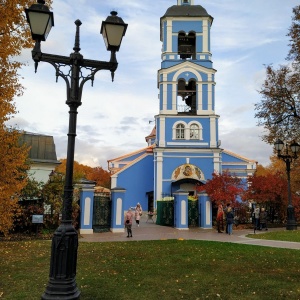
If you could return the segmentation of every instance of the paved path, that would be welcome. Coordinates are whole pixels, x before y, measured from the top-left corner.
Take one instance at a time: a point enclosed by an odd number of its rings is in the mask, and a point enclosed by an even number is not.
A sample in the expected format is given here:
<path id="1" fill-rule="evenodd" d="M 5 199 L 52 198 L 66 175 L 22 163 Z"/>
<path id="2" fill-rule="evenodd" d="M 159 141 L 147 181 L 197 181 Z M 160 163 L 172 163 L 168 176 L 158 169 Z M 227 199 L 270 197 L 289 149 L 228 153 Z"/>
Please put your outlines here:
<path id="1" fill-rule="evenodd" d="M 149 240 L 183 239 L 192 240 L 203 240 L 238 243 L 272 247 L 295 249 L 300 249 L 300 243 L 294 242 L 264 240 L 246 237 L 247 234 L 253 233 L 253 230 L 233 230 L 233 235 L 229 235 L 225 233 L 218 233 L 213 229 L 192 228 L 188 230 L 179 230 L 172 227 L 160 226 L 153 223 L 147 223 L 143 220 L 138 228 L 135 224 L 132 226 L 133 238 L 127 238 L 127 233 L 114 233 L 110 232 L 96 233 L 89 235 L 80 235 L 79 242 L 109 242 L 126 241 Z M 269 229 L 269 232 L 281 230 L 286 230 L 283 228 L 279 229 Z M 260 231 L 255 233 L 260 235 Z"/>

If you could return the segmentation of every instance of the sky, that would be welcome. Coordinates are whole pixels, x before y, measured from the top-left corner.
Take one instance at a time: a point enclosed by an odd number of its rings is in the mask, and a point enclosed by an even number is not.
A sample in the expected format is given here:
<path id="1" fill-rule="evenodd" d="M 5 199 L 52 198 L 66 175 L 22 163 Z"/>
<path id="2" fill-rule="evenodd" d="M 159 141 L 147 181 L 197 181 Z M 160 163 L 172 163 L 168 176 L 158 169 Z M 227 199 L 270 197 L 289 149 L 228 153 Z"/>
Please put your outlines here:
<path id="1" fill-rule="evenodd" d="M 115 158 L 147 146 L 145 138 L 152 130 L 154 117 L 159 111 L 157 76 L 161 61 L 160 17 L 164 15 L 168 7 L 177 4 L 177 0 L 77 0 L 53 1 L 54 25 L 46 42 L 42 42 L 41 52 L 67 56 L 73 51 L 75 32 L 75 20 L 81 19 L 80 38 L 81 54 L 87 59 L 109 61 L 111 53 L 106 50 L 100 30 L 101 23 L 114 9 L 128 26 L 127 31 L 117 56 L 119 65 L 115 75 L 115 81 L 111 82 L 110 72 L 105 70 L 97 72 L 93 88 L 89 80 L 83 88 L 82 105 L 78 110 L 75 160 L 82 164 L 107 169 L 107 160 Z M 213 66 L 216 70 L 216 112 L 219 116 L 219 135 L 222 148 L 256 161 L 267 166 L 273 147 L 260 140 L 264 129 L 257 126 L 254 105 L 262 100 L 259 92 L 265 78 L 265 66 L 271 64 L 275 67 L 287 63 L 285 59 L 289 50 L 287 33 L 292 21 L 292 8 L 300 4 L 298 0 L 207 0 L 195 0 L 195 5 L 202 5 L 214 19 L 211 30 L 211 47 Z M 24 95 L 15 99 L 18 112 L 9 124 L 29 132 L 54 136 L 58 159 L 66 158 L 69 109 L 66 103 L 66 85 L 61 77 L 56 84 L 55 69 L 49 63 L 41 62 L 35 75 L 34 70 L 34 63 L 31 58 L 31 50 L 24 50 L 19 60 L 28 64 L 20 70 L 21 82 L 25 88 Z"/>

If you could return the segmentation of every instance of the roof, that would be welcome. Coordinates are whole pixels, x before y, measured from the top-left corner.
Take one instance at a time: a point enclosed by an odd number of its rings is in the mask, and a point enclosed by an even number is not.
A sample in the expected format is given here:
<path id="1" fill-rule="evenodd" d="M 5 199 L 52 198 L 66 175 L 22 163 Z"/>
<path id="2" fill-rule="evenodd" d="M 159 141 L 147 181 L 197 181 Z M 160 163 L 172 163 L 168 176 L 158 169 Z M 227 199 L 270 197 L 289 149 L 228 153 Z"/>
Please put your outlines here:
<path id="1" fill-rule="evenodd" d="M 53 136 L 49 136 L 45 135 L 26 132 L 24 132 L 20 137 L 19 143 L 24 144 L 25 144 L 30 147 L 29 154 L 28 152 L 28 157 L 32 162 L 41 163 L 53 163 L 60 164 L 60 163 L 57 159 L 56 151 Z"/>
<path id="2" fill-rule="evenodd" d="M 131 156 L 147 151 L 147 150 L 149 147 L 150 146 L 140 149 L 137 150 L 126 154 L 119 157 L 113 159 L 107 160 L 108 163 L 116 161 L 121 161 Z"/>
<path id="3" fill-rule="evenodd" d="M 155 138 L 156 136 L 156 126 L 154 126 L 154 127 L 149 135 L 145 137 L 146 141 L 150 138 Z"/>
<path id="4" fill-rule="evenodd" d="M 223 153 L 233 156 L 237 158 L 245 161 L 249 163 L 257 163 L 257 161 L 250 159 L 235 153 L 228 150 L 223 150 Z"/>
<path id="5" fill-rule="evenodd" d="M 152 148 L 153 147 L 148 147 L 144 153 L 141 153 L 141 155 L 133 160 L 131 161 L 130 161 L 123 166 L 119 168 L 109 168 L 111 175 L 116 175 L 114 174 L 122 172 L 130 167 L 139 161 L 143 159 L 149 155 L 149 153 L 152 153 L 152 151 L 150 152 L 147 150 Z"/>
<path id="6" fill-rule="evenodd" d="M 162 18 L 169 17 L 209 17 L 213 22 L 213 17 L 207 13 L 206 9 L 204 8 L 200 5 L 185 5 L 177 6 L 179 5 L 174 5 L 170 7 L 169 7 L 166 12 Z"/>
<path id="7" fill-rule="evenodd" d="M 150 153 L 153 153 L 154 144 L 150 146 L 146 147 L 122 156 L 114 159 L 108 160 L 108 164 L 112 163 L 113 164 L 115 164 L 117 162 L 122 162 L 122 166 L 120 167 L 111 167 L 109 164 L 108 167 L 108 168 L 112 175 L 120 171 L 133 164 L 142 158 L 146 156 Z M 133 158 L 129 160 L 125 160 L 133 156 L 137 155 L 138 154 L 140 155 L 135 158 Z"/>
<path id="8" fill-rule="evenodd" d="M 110 193 L 110 189 L 100 186 L 95 186 L 94 189 L 95 193 Z"/>

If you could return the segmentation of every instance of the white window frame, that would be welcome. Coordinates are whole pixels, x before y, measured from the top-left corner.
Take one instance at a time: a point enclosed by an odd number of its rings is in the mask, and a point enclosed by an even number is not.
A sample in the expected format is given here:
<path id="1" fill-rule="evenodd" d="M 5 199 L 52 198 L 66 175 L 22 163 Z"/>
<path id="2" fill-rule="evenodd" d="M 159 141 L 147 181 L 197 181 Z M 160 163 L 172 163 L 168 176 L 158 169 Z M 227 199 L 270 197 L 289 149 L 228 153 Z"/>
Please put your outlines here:
<path id="1" fill-rule="evenodd" d="M 197 121 L 192 121 L 188 124 L 187 128 L 188 128 L 187 136 L 188 138 L 186 139 L 193 140 L 203 140 L 203 129 L 202 124 Z M 198 127 L 198 137 L 196 138 L 191 138 L 191 130 L 193 125 L 199 126 Z"/>
<path id="2" fill-rule="evenodd" d="M 187 135 L 187 124 L 183 121 L 178 121 L 173 124 L 172 139 L 175 140 L 182 140 L 186 139 Z M 177 133 L 179 129 L 181 132 L 183 132 L 183 137 L 177 137 Z M 178 128 L 179 125 L 182 125 L 182 128 Z"/>

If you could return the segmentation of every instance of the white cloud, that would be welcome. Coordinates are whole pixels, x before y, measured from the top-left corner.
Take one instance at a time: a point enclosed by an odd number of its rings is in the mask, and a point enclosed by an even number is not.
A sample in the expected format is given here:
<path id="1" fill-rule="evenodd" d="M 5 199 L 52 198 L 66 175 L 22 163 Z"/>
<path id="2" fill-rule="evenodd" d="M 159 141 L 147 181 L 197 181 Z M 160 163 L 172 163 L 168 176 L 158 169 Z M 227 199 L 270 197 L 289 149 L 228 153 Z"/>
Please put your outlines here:
<path id="1" fill-rule="evenodd" d="M 258 162 L 258 163 L 267 166 L 270 162 L 269 158 L 273 152 L 273 146 L 261 141 L 262 131 L 259 127 L 249 127 L 247 128 L 235 128 L 229 132 L 223 134 L 220 131 L 220 138 L 222 143 L 221 147 L 225 149 Z"/>

